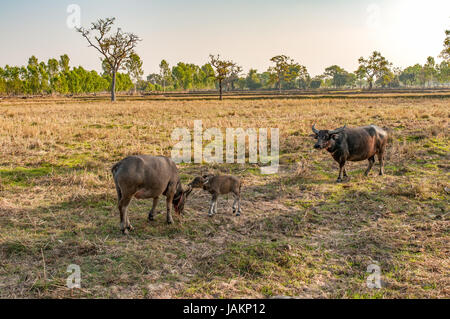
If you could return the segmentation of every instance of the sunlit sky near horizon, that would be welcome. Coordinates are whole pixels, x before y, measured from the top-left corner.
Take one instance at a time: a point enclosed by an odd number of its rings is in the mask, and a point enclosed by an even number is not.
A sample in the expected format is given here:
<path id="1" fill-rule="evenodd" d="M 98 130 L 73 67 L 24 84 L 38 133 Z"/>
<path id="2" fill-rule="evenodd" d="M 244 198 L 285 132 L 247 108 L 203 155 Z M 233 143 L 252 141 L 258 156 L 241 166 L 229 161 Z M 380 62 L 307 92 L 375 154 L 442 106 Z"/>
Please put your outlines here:
<path id="1" fill-rule="evenodd" d="M 1 0 L 0 5 L 0 65 L 25 65 L 30 56 L 34 55 L 41 61 L 67 53 L 71 59 L 71 66 L 81 65 L 88 69 L 101 70 L 100 57 L 93 48 L 88 48 L 85 40 L 66 24 L 68 16 L 67 8 L 69 4 L 77 4 L 81 10 L 81 25 L 87 26 L 98 18 L 113 16 L 117 18 L 116 24 L 124 30 L 135 33 L 143 39 L 136 50 L 144 62 L 145 75 L 157 71 L 160 60 L 165 58 L 171 66 L 181 61 L 200 65 L 207 62 L 209 54 L 219 54 L 238 63 L 247 71 L 252 67 L 264 72 L 270 64 L 269 60 L 273 55 L 286 54 L 307 67 L 311 75 L 321 74 L 326 66 L 337 64 L 352 72 L 357 68 L 357 59 L 361 56 L 367 56 L 376 49 L 396 66 L 403 67 L 417 63 L 423 64 L 428 56 L 437 57 L 442 49 L 446 29 L 450 29 L 450 0 L 334 0 L 298 1 L 290 0 L 230 0 L 226 1 L 206 0 L 183 1 L 179 0 L 154 1 L 134 0 L 127 1 L 103 0 L 79 0 L 63 1 L 46 0 L 28 1 L 24 0 L 8 1 Z"/>

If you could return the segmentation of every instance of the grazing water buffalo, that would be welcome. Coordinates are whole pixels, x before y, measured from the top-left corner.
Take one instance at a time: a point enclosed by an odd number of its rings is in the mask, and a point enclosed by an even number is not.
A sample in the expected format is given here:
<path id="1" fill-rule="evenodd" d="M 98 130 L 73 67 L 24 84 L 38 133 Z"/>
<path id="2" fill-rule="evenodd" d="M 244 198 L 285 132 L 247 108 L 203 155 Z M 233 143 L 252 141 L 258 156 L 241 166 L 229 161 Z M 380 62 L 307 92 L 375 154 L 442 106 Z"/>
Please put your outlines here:
<path id="1" fill-rule="evenodd" d="M 221 175 L 223 176 L 204 175 L 195 178 L 189 185 L 190 187 L 195 188 L 202 188 L 212 194 L 212 198 L 210 207 L 209 212 L 209 217 L 218 212 L 217 211 L 217 200 L 219 195 L 227 194 L 231 192 L 234 194 L 233 212 L 236 216 L 240 216 L 241 212 L 240 203 L 240 195 L 242 183 L 238 177 L 233 176 Z M 238 208 L 236 213 L 236 205 L 237 204 Z"/>
<path id="2" fill-rule="evenodd" d="M 346 161 L 356 161 L 369 160 L 369 165 L 364 174 L 367 176 L 375 162 L 375 155 L 377 155 L 380 165 L 379 175 L 384 175 L 384 156 L 388 139 L 388 135 L 386 131 L 374 125 L 355 128 L 347 128 L 346 126 L 333 130 L 317 130 L 313 124 L 312 130 L 317 141 L 313 148 L 320 149 L 326 149 L 339 164 L 340 168 L 339 174 L 337 182 L 342 182 L 342 173 L 347 177 L 345 166 Z"/>
<path id="3" fill-rule="evenodd" d="M 179 214 L 183 213 L 185 200 L 192 190 L 192 187 L 184 188 L 180 181 L 175 163 L 169 158 L 161 156 L 138 155 L 127 157 L 116 164 L 112 168 L 112 172 L 118 196 L 118 207 L 120 214 L 120 227 L 122 232 L 126 234 L 133 229 L 129 221 L 127 214 L 127 208 L 133 196 L 138 199 L 142 199 L 153 198 L 153 205 L 148 217 L 151 222 L 154 218 L 155 209 L 161 195 L 166 195 L 167 215 L 167 224 L 173 223 L 171 212 L 171 205 L 173 204 L 175 211 Z"/>

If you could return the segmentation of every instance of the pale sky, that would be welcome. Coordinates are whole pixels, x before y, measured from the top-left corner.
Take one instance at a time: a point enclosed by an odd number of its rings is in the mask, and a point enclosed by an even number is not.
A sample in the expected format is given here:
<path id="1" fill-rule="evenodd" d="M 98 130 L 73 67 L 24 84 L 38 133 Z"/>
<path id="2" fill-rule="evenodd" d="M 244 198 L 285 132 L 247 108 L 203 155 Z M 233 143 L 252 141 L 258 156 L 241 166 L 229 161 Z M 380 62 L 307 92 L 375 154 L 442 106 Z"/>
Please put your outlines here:
<path id="1" fill-rule="evenodd" d="M 307 67 L 311 75 L 320 75 L 327 66 L 337 64 L 349 71 L 357 69 L 357 59 L 361 56 L 367 56 L 374 50 L 378 50 L 396 66 L 403 67 L 417 63 L 423 64 L 428 56 L 437 57 L 442 49 L 446 29 L 450 29 L 450 0 L 319 0 L 313 1 L 291 0 L 194 0 L 190 1 L 174 0 L 130 0 L 126 1 L 104 0 L 42 0 L 30 1 L 22 0 L 10 1 L 0 0 L 0 65 L 24 65 L 32 54 L 41 61 L 67 53 L 71 59 L 71 66 L 81 65 L 88 69 L 100 70 L 101 66 L 98 54 L 80 35 L 66 25 L 70 14 L 66 10 L 71 3 L 80 7 L 81 26 L 87 26 L 96 19 L 113 16 L 117 18 L 116 24 L 126 31 L 133 32 L 143 39 L 136 50 L 144 62 L 145 75 L 157 71 L 160 60 L 165 58 L 171 66 L 181 61 L 201 65 L 207 62 L 209 54 L 220 54 L 225 58 L 234 60 L 246 70 L 254 67 L 260 72 L 265 71 L 270 64 L 269 60 L 273 55 L 286 54 Z"/>

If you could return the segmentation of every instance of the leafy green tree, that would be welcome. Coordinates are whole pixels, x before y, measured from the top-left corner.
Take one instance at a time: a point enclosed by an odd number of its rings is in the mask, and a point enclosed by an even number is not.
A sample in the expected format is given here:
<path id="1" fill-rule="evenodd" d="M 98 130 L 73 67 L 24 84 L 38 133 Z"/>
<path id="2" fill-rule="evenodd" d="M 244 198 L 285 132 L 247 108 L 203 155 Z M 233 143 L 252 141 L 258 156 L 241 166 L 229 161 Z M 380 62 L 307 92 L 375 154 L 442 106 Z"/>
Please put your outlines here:
<path id="1" fill-rule="evenodd" d="M 96 22 L 92 23 L 90 29 L 78 28 L 77 30 L 88 42 L 90 47 L 94 47 L 104 58 L 109 67 L 111 78 L 111 101 L 116 101 L 116 84 L 118 71 L 124 67 L 124 63 L 129 59 L 131 53 L 133 53 L 135 48 L 140 40 L 138 36 L 132 33 L 125 33 L 119 28 L 114 32 L 110 34 L 115 18 L 108 18 L 104 19 L 100 19 Z M 98 34 L 92 39 L 90 34 L 94 32 Z"/>
<path id="2" fill-rule="evenodd" d="M 350 85 L 352 77 L 351 76 L 347 71 L 340 67 L 336 65 L 331 65 L 333 66 L 328 67 L 325 69 L 324 76 L 330 78 L 335 89 L 336 88 L 340 88 L 346 85 Z"/>
<path id="3" fill-rule="evenodd" d="M 142 60 L 141 59 L 135 52 L 131 52 L 127 60 L 126 61 L 125 65 L 129 75 L 134 81 L 134 92 L 136 95 L 138 81 L 140 80 L 144 72 L 142 68 L 143 64 Z"/>
<path id="4" fill-rule="evenodd" d="M 422 66 L 419 64 L 415 64 L 414 66 L 410 66 L 404 69 L 401 73 L 399 77 L 399 79 L 404 85 L 409 86 L 413 86 L 419 83 L 419 78 L 422 71 Z"/>
<path id="5" fill-rule="evenodd" d="M 254 90 L 258 89 L 262 87 L 262 85 L 260 77 L 259 77 L 256 69 L 250 69 L 246 77 L 246 87 L 250 89 L 250 90 Z"/>
<path id="6" fill-rule="evenodd" d="M 50 93 L 51 93 L 51 88 L 49 79 L 49 75 L 47 70 L 47 66 L 44 62 L 40 62 L 38 68 L 40 80 L 40 88 L 41 92 Z"/>
<path id="7" fill-rule="evenodd" d="M 6 93 L 10 95 L 17 95 L 22 93 L 26 93 L 24 91 L 24 82 L 21 78 L 22 75 L 25 68 L 20 68 L 15 66 L 11 67 L 7 64 L 4 69 L 5 78 L 6 82 Z"/>
<path id="8" fill-rule="evenodd" d="M 367 80 L 369 84 L 369 89 L 372 89 L 374 81 L 379 77 L 389 72 L 389 68 L 392 64 L 384 58 L 379 51 L 374 51 L 371 56 L 367 59 L 360 57 L 358 61 L 360 65 L 357 72 L 364 75 Z"/>
<path id="9" fill-rule="evenodd" d="M 161 77 L 160 74 L 153 73 L 147 76 L 147 82 L 153 85 L 156 85 L 162 83 Z"/>
<path id="10" fill-rule="evenodd" d="M 172 74 L 169 65 L 167 61 L 163 59 L 160 64 L 159 66 L 160 70 L 160 77 L 162 84 L 163 90 L 165 93 L 166 87 L 172 85 Z"/>
<path id="11" fill-rule="evenodd" d="M 175 82 L 175 88 L 182 88 L 186 90 L 194 88 L 196 83 L 200 82 L 199 72 L 200 68 L 197 65 L 180 62 L 172 69 L 172 74 L 174 78 Z"/>
<path id="12" fill-rule="evenodd" d="M 317 76 L 313 78 L 310 83 L 309 87 L 313 89 L 317 89 L 321 87 L 322 83 L 322 78 L 319 76 Z"/>
<path id="13" fill-rule="evenodd" d="M 3 68 L 0 67 L 0 94 L 2 95 L 6 94 L 6 74 Z"/>
<path id="14" fill-rule="evenodd" d="M 311 78 L 308 72 L 306 67 L 298 64 L 296 66 L 296 76 L 298 80 L 298 87 L 301 89 L 305 89 L 309 87 L 310 86 Z"/>
<path id="15" fill-rule="evenodd" d="M 280 93 L 281 93 L 282 89 L 283 83 L 290 83 L 298 77 L 298 70 L 299 66 L 294 60 L 289 57 L 285 55 L 279 55 L 271 58 L 270 61 L 276 65 L 270 67 L 268 70 L 271 75 L 271 79 L 273 83 L 276 83 Z"/>
<path id="16" fill-rule="evenodd" d="M 385 88 L 389 86 L 391 86 L 391 84 L 394 80 L 395 76 L 393 72 L 389 69 L 386 69 L 381 72 L 380 71 L 377 77 L 376 84 L 377 84 L 383 88 Z"/>
<path id="17" fill-rule="evenodd" d="M 65 54 L 60 56 L 60 60 L 59 62 L 60 68 L 62 73 L 65 73 L 69 72 L 70 68 L 69 66 L 70 62 L 70 59 L 67 54 Z"/>
<path id="18" fill-rule="evenodd" d="M 201 68 L 201 76 L 200 78 L 203 88 L 211 88 L 215 87 L 215 76 L 214 69 L 211 65 L 210 63 L 205 63 Z"/>
<path id="19" fill-rule="evenodd" d="M 433 82 L 437 74 L 437 72 L 435 60 L 433 57 L 429 56 L 427 59 L 427 62 L 424 64 L 423 69 L 424 74 L 425 78 L 425 83 L 428 83 L 428 85 L 432 85 Z"/>
<path id="20" fill-rule="evenodd" d="M 270 88 L 272 83 L 271 76 L 270 72 L 266 71 L 264 72 L 258 75 L 258 76 L 260 80 L 262 87 L 263 88 Z"/>
<path id="21" fill-rule="evenodd" d="M 50 89 L 50 93 L 52 93 L 57 92 L 56 87 L 56 83 L 59 76 L 59 64 L 57 60 L 53 58 L 52 58 L 48 60 L 47 65 L 47 69 L 49 80 Z"/>
<path id="22" fill-rule="evenodd" d="M 442 61 L 438 66 L 437 68 L 438 72 L 437 76 L 440 83 L 444 84 L 445 83 L 449 83 L 450 81 L 450 61 Z"/>
<path id="23" fill-rule="evenodd" d="M 444 41 L 444 48 L 440 55 L 446 62 L 450 62 L 450 30 L 447 30 L 445 31 L 446 37 Z"/>
<path id="24" fill-rule="evenodd" d="M 32 94 L 36 94 L 40 93 L 41 89 L 40 81 L 39 66 L 37 58 L 33 56 L 29 58 L 27 67 L 22 69 L 22 74 L 23 78 L 25 81 L 25 93 Z"/>

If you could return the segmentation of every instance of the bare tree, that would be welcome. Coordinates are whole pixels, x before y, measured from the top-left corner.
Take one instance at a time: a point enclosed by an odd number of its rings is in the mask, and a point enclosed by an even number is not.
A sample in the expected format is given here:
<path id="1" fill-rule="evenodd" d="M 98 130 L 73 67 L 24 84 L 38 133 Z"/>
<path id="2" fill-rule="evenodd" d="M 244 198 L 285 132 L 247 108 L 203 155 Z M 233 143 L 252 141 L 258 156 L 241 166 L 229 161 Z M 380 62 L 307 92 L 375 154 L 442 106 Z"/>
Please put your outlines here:
<path id="1" fill-rule="evenodd" d="M 136 35 L 132 33 L 125 33 L 119 28 L 114 32 L 110 34 L 115 18 L 108 18 L 104 19 L 100 19 L 96 22 L 92 23 L 89 29 L 81 28 L 76 28 L 88 42 L 90 47 L 94 47 L 104 58 L 105 62 L 109 67 L 112 79 L 111 88 L 111 101 L 115 102 L 116 78 L 117 72 L 122 68 L 124 63 L 129 59 L 130 55 L 134 50 L 138 43 L 141 39 Z M 93 36 L 93 40 L 91 37 L 91 33 L 97 33 Z"/>
<path id="2" fill-rule="evenodd" d="M 215 79 L 219 82 L 219 86 L 220 100 L 222 100 L 222 87 L 223 81 L 229 77 L 233 69 L 236 65 L 235 63 L 231 61 L 221 60 L 219 55 L 215 56 L 214 55 L 210 55 L 210 64 L 214 67 L 215 71 Z"/>
<path id="3" fill-rule="evenodd" d="M 230 85 L 231 86 L 231 90 L 235 90 L 235 82 L 239 80 L 239 75 L 240 75 L 242 71 L 242 67 L 235 64 L 231 67 L 228 78 L 226 80 L 228 89 Z M 229 86 L 228 85 L 229 83 Z"/>

